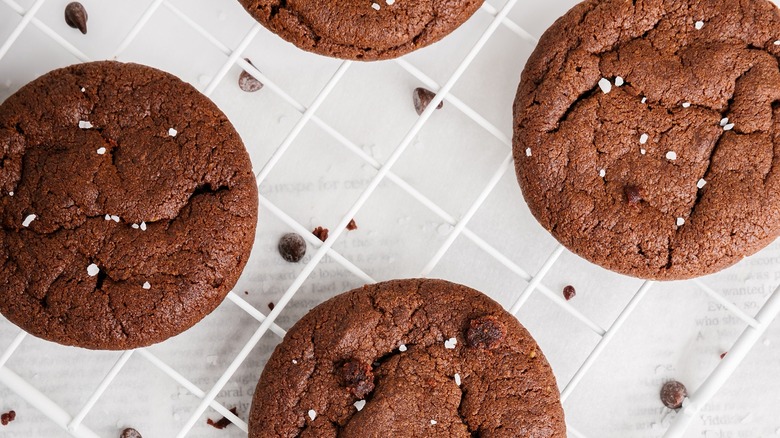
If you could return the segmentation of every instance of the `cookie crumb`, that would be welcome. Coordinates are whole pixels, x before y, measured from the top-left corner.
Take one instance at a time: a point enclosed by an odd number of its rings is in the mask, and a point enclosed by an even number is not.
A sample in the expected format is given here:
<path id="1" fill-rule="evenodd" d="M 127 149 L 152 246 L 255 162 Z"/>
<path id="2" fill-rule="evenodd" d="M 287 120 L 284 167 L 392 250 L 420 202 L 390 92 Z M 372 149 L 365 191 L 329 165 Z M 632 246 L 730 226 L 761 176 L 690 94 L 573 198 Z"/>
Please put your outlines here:
<path id="1" fill-rule="evenodd" d="M 309 418 L 313 421 L 315 420 L 317 416 L 317 412 L 315 410 L 311 409 L 308 412 L 308 414 Z"/>
<path id="2" fill-rule="evenodd" d="M 435 97 L 435 93 L 427 89 L 421 87 L 417 87 L 413 92 L 413 101 L 414 107 L 418 115 L 422 114 L 434 98 Z M 443 101 L 438 104 L 436 108 L 437 110 L 443 108 Z"/>
<path id="3" fill-rule="evenodd" d="M 306 248 L 306 243 L 302 236 L 296 233 L 287 233 L 280 238 L 278 245 L 278 250 L 283 259 L 292 263 L 297 263 L 305 256 L 307 247 Z M 315 234 L 316 236 L 316 229 Z"/>
<path id="4" fill-rule="evenodd" d="M 350 231 L 356 230 L 358 228 L 354 219 L 351 219 L 349 223 L 347 224 L 346 229 Z"/>
<path id="5" fill-rule="evenodd" d="M 38 217 L 34 214 L 30 214 L 24 220 L 23 219 L 22 226 L 26 228 L 30 226 L 30 224 Z"/>
<path id="6" fill-rule="evenodd" d="M 499 319 L 494 316 L 485 316 L 471 320 L 466 334 L 467 344 L 471 347 L 481 349 L 494 349 L 501 343 L 506 334 L 506 329 Z"/>
<path id="7" fill-rule="evenodd" d="M 599 80 L 598 85 L 604 94 L 608 94 L 612 90 L 612 86 L 611 82 L 607 79 L 603 78 Z"/>
<path id="8" fill-rule="evenodd" d="M 363 399 L 374 390 L 374 376 L 371 365 L 355 360 L 349 360 L 340 367 L 340 375 L 343 383 L 351 394 L 359 399 Z"/>
<path id="9" fill-rule="evenodd" d="M 249 92 L 249 93 L 258 91 L 264 87 L 264 84 L 244 69 L 239 76 L 238 83 L 240 89 L 245 92 Z M 254 65 L 249 58 L 245 58 L 245 61 L 254 67 Z"/>
<path id="10" fill-rule="evenodd" d="M 576 292 L 575 288 L 571 285 L 566 285 L 563 290 L 563 294 L 564 298 L 568 301 L 575 297 L 576 296 Z"/>
<path id="11" fill-rule="evenodd" d="M 83 34 L 87 34 L 87 27 L 88 15 L 84 6 L 78 2 L 71 2 L 65 7 L 64 14 L 65 21 L 68 26 L 72 28 L 77 29 Z"/>
<path id="12" fill-rule="evenodd" d="M 636 186 L 632 185 L 628 185 L 624 187 L 624 192 L 626 200 L 629 204 L 637 204 L 643 200 L 640 189 Z"/>
<path id="13" fill-rule="evenodd" d="M 320 226 L 319 226 L 314 229 L 312 233 L 319 239 L 323 242 L 327 240 L 329 232 L 329 230 Z"/>
<path id="14" fill-rule="evenodd" d="M 660 393 L 660 399 L 665 406 L 671 409 L 678 409 L 683 406 L 683 402 L 688 395 L 686 387 L 680 382 L 672 380 L 665 383 L 662 387 Z"/>
<path id="15" fill-rule="evenodd" d="M 207 424 L 217 429 L 223 429 L 227 427 L 233 423 L 229 420 L 225 416 L 216 422 L 210 419 L 207 419 Z M 233 414 L 237 416 L 237 408 L 233 406 L 229 411 Z"/>
<path id="16" fill-rule="evenodd" d="M 0 416 L 0 423 L 4 426 L 8 425 L 10 422 L 14 421 L 16 417 L 16 413 L 14 410 L 10 410 L 10 411 L 1 415 Z"/>
<path id="17" fill-rule="evenodd" d="M 122 432 L 120 436 L 120 438 L 142 438 L 142 436 L 138 431 L 133 428 L 125 428 Z"/>

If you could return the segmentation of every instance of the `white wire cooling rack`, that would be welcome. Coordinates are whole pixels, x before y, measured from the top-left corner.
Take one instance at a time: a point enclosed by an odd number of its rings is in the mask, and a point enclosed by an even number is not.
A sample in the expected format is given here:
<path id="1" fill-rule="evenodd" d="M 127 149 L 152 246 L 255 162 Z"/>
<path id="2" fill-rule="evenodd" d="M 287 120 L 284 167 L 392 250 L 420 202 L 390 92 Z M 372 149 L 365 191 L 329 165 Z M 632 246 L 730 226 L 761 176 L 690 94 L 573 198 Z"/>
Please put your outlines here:
<path id="1" fill-rule="evenodd" d="M 780 309 L 780 250 L 776 244 L 723 273 L 693 281 L 670 283 L 643 282 L 604 271 L 570 254 L 537 225 L 523 203 L 511 165 L 511 104 L 522 67 L 544 29 L 576 2 L 572 0 L 488 0 L 471 20 L 444 41 L 399 60 L 367 64 L 333 60 L 305 53 L 281 41 L 249 18 L 235 0 L 82 0 L 91 16 L 87 36 L 67 27 L 62 17 L 66 0 L 0 0 L 0 101 L 46 70 L 100 58 L 139 62 L 169 71 L 198 87 L 228 114 L 250 149 L 260 189 L 261 216 L 254 252 L 240 283 L 215 312 L 191 330 L 159 345 L 127 352 L 95 352 L 59 346 L 30 337 L 5 320 L 0 320 L 0 411 L 16 410 L 18 420 L 0 429 L 2 436 L 116 437 L 124 426 L 133 426 L 147 436 L 205 437 L 245 435 L 252 392 L 266 359 L 289 327 L 307 310 L 333 295 L 361 284 L 399 277 L 432 276 L 458 281 L 485 291 L 521 319 L 540 343 L 557 375 L 571 437 L 753 437 L 780 433 L 777 370 L 780 354 L 772 339 L 780 330 L 773 322 Z M 285 264 L 275 252 L 278 236 L 292 230 L 306 237 L 310 252 L 301 264 Z M 657 394 L 663 380 L 684 380 L 691 394 L 682 411 L 674 413 L 661 406 Z M 419 118 L 413 111 L 410 92 L 419 85 L 437 92 L 435 100 Z M 266 85 L 257 93 L 241 93 L 235 80 L 244 69 Z M 205 418 L 226 417 L 235 425 L 220 431 L 209 427 Z M 330 228 L 330 237 L 322 243 L 309 231 L 317 225 Z M 575 285 L 579 294 L 568 303 L 559 292 L 567 284 Z M 360 228 L 354 232 L 344 229 L 353 217 Z"/>

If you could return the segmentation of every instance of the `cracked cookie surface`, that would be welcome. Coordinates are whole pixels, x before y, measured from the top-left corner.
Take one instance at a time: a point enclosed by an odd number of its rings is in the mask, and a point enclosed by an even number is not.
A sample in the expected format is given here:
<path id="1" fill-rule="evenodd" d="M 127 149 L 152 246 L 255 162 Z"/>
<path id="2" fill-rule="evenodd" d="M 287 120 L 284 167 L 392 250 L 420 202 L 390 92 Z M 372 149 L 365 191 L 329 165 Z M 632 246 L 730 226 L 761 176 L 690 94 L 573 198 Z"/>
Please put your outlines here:
<path id="1" fill-rule="evenodd" d="M 777 7 L 765 0 L 728 1 L 718 0 L 588 0 L 574 7 L 545 33 L 524 69 L 514 106 L 514 155 L 518 179 L 529 208 L 542 226 L 571 251 L 610 270 L 646 279 L 672 280 L 696 277 L 718 271 L 763 248 L 780 234 L 780 79 L 780 18 Z"/>
<path id="2" fill-rule="evenodd" d="M 236 131 L 218 108 L 195 89 L 169 74 L 140 65 L 105 61 L 76 65 L 50 72 L 20 89 L 0 106 L 0 261 L 0 312 L 12 322 L 36 336 L 59 343 L 94 349 L 128 349 L 154 344 L 186 330 L 216 308 L 236 282 L 248 258 L 254 238 L 257 215 L 257 191 L 249 157 Z"/>
<path id="3" fill-rule="evenodd" d="M 291 328 L 266 365 L 255 392 L 250 417 L 250 437 L 480 437 L 565 437 L 565 425 L 556 382 L 549 365 L 530 334 L 497 303 L 481 293 L 467 287 L 439 280 L 398 280 L 366 286 L 344 293 L 316 307 Z"/>
<path id="4" fill-rule="evenodd" d="M 453 31 L 469 18 L 482 4 L 483 0 L 350 0 L 328 1 L 302 0 L 239 0 L 244 7 L 256 20 L 281 37 L 302 49 L 319 54 L 338 58 L 368 61 L 395 58 L 438 41 Z"/>

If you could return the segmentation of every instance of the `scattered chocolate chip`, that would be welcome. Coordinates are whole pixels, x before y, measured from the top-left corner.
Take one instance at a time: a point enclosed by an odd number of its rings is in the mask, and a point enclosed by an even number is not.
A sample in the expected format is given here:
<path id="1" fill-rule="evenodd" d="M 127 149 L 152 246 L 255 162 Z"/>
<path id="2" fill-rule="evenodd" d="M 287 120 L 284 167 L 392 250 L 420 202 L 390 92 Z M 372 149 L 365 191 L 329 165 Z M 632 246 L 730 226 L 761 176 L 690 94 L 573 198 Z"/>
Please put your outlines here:
<path id="1" fill-rule="evenodd" d="M 271 310 L 273 310 L 275 306 L 273 302 L 269 302 L 268 304 L 268 308 Z"/>
<path id="2" fill-rule="evenodd" d="M 495 316 L 486 316 L 471 320 L 469 329 L 467 330 L 466 337 L 468 345 L 475 348 L 482 349 L 494 349 L 500 344 L 506 334 L 506 329 L 503 324 Z"/>
<path id="3" fill-rule="evenodd" d="M 249 292 L 248 291 L 244 291 L 245 295 L 249 295 Z"/>
<path id="4" fill-rule="evenodd" d="M 687 396 L 687 389 L 683 384 L 677 381 L 668 381 L 663 386 L 660 392 L 660 396 L 661 400 L 665 406 L 671 409 L 679 409 L 682 405 L 684 400 Z"/>
<path id="5" fill-rule="evenodd" d="M 300 261 L 304 256 L 306 252 L 306 242 L 301 235 L 294 233 L 289 233 L 282 236 L 278 244 L 278 249 L 280 254 L 284 260 L 295 263 Z"/>
<path id="6" fill-rule="evenodd" d="M 87 25 L 88 15 L 86 10 L 82 4 L 78 2 L 71 2 L 66 6 L 64 15 L 66 24 L 71 27 L 80 30 L 82 34 L 87 34 Z"/>
<path id="7" fill-rule="evenodd" d="M 371 366 L 356 360 L 351 360 L 344 363 L 340 369 L 342 379 L 349 392 L 359 399 L 364 399 L 374 388 L 374 377 Z"/>
<path id="8" fill-rule="evenodd" d="M 125 428 L 122 432 L 120 438 L 142 438 L 142 435 L 136 430 L 132 428 Z"/>
<path id="9" fill-rule="evenodd" d="M 351 219 L 347 226 L 346 227 L 347 230 L 352 231 L 357 229 L 358 228 L 354 219 Z"/>
<path id="10" fill-rule="evenodd" d="M 722 359 L 729 353 L 727 352 L 722 352 L 724 353 L 720 354 L 720 359 Z"/>
<path id="11" fill-rule="evenodd" d="M 433 92 L 424 88 L 416 88 L 413 93 L 413 100 L 415 109 L 418 115 L 422 114 L 431 102 L 435 96 Z M 435 108 L 440 110 L 443 106 L 443 101 Z"/>
<path id="12" fill-rule="evenodd" d="M 14 421 L 16 417 L 16 413 L 14 410 L 10 410 L 10 411 L 1 415 L 0 416 L 0 423 L 4 426 L 8 425 L 10 422 Z"/>
<path id="13" fill-rule="evenodd" d="M 247 92 L 254 92 L 258 91 L 264 87 L 264 84 L 250 74 L 246 71 L 242 71 L 240 75 L 238 80 L 238 84 L 241 90 Z M 255 65 L 247 58 L 244 60 L 253 66 Z"/>
<path id="14" fill-rule="evenodd" d="M 576 291 L 574 287 L 570 285 L 566 285 L 563 290 L 563 294 L 564 298 L 568 301 L 575 297 L 576 295 Z"/>
<path id="15" fill-rule="evenodd" d="M 230 420 L 224 417 L 219 420 L 215 422 L 211 419 L 207 419 L 207 424 L 217 429 L 223 429 L 232 424 Z M 235 407 L 229 410 L 232 414 L 237 415 L 237 408 Z"/>
<path id="16" fill-rule="evenodd" d="M 637 204 L 642 201 L 642 197 L 639 188 L 635 186 L 631 185 L 624 186 L 624 191 L 626 199 L 629 204 Z"/>
<path id="17" fill-rule="evenodd" d="M 323 242 L 327 240 L 329 231 L 327 228 L 320 227 L 318 226 L 313 230 L 313 234 L 319 239 Z"/>

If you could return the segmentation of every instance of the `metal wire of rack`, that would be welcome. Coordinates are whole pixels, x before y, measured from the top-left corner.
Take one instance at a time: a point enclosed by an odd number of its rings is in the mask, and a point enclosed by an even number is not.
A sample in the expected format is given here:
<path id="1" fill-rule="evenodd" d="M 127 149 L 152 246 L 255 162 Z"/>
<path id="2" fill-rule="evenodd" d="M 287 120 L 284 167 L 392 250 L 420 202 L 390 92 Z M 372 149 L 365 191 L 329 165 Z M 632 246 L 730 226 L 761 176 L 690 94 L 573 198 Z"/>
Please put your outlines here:
<path id="1" fill-rule="evenodd" d="M 283 312 L 326 258 L 364 283 L 376 282 L 375 278 L 337 245 L 348 224 L 366 205 L 382 184 L 389 184 L 418 202 L 448 228 L 435 251 L 418 273 L 422 277 L 431 275 L 459 242 L 465 240 L 525 284 L 504 303 L 515 316 L 532 300 L 543 296 L 544 303 L 566 314 L 598 338 L 594 346 L 589 346 L 585 359 L 574 365 L 574 372 L 562 386 L 561 397 L 564 406 L 656 284 L 650 281 L 643 282 L 605 325 L 565 299 L 543 282 L 550 272 L 568 270 L 560 260 L 570 254 L 558 244 L 531 269 L 522 268 L 513 254 L 507 254 L 469 227 L 501 182 L 512 177 L 511 139 L 505 126 L 499 127 L 480 111 L 456 96 L 457 85 L 474 61 L 486 48 L 497 31 L 508 32 L 530 51 L 537 42 L 535 36 L 511 17 L 511 11 L 530 7 L 525 0 L 486 2 L 477 14 L 484 23 L 452 70 L 439 81 L 426 74 L 413 60 L 402 58 L 391 62 L 415 82 L 437 92 L 434 100 L 404 133 L 396 145 L 383 159 L 377 158 L 322 114 L 322 109 L 356 65 L 349 61 L 340 62 L 308 104 L 285 89 L 282 78 L 261 72 L 244 58 L 246 51 L 256 43 L 263 28 L 255 23 L 233 44 L 223 42 L 187 4 L 173 0 L 150 0 L 108 58 L 124 60 L 123 55 L 155 17 L 163 11 L 193 31 L 225 58 L 213 76 L 201 78 L 201 92 L 211 97 L 236 67 L 245 70 L 265 84 L 264 93 L 272 93 L 300 115 L 261 164 L 256 179 L 261 188 L 305 130 L 314 126 L 373 172 L 360 189 L 359 194 L 339 217 L 326 242 L 319 241 L 302 222 L 270 196 L 261 192 L 260 205 L 264 213 L 273 216 L 285 227 L 301 234 L 316 251 L 282 289 L 272 310 L 267 314 L 236 290 L 230 293 L 223 308 L 231 303 L 259 324 L 238 351 L 232 352 L 229 362 L 214 383 L 205 389 L 187 377 L 187 371 L 162 359 L 150 348 L 120 353 L 93 388 L 83 388 L 78 409 L 54 401 L 47 391 L 47 383 L 34 382 L 12 371 L 9 361 L 31 337 L 18 330 L 0 355 L 0 382 L 69 434 L 76 437 L 98 437 L 83 421 L 101 404 L 106 392 L 122 374 L 131 358 L 143 359 L 197 399 L 197 405 L 189 411 L 176 437 L 194 436 L 191 432 L 209 408 L 228 419 L 243 432 L 249 430 L 246 422 L 218 401 L 220 394 L 261 341 L 273 335 L 277 343 L 286 333 L 281 324 Z M 395 172 L 394 167 L 414 144 L 442 100 L 454 108 L 505 148 L 500 164 L 486 175 L 473 201 L 461 213 L 453 214 L 418 189 L 408 176 Z M 780 311 L 780 289 L 774 290 L 752 315 L 702 280 L 688 282 L 744 324 L 744 328 L 723 359 L 706 376 L 690 395 L 684 407 L 669 423 L 668 429 L 656 433 L 668 437 L 681 437 L 707 403 L 747 357 L 750 350 L 764 335 Z M 4 59 L 26 29 L 33 28 L 78 61 L 87 62 L 91 58 L 52 24 L 36 16 L 45 4 L 61 11 L 61 1 L 41 0 L 18 3 L 23 0 L 0 0 L 0 14 L 12 14 L 20 18 L 0 47 L 0 67 L 19 68 Z M 594 435 L 580 431 L 580 425 L 569 421 L 569 436 L 584 437 Z M 79 352 L 77 356 L 86 361 L 91 352 Z"/>

